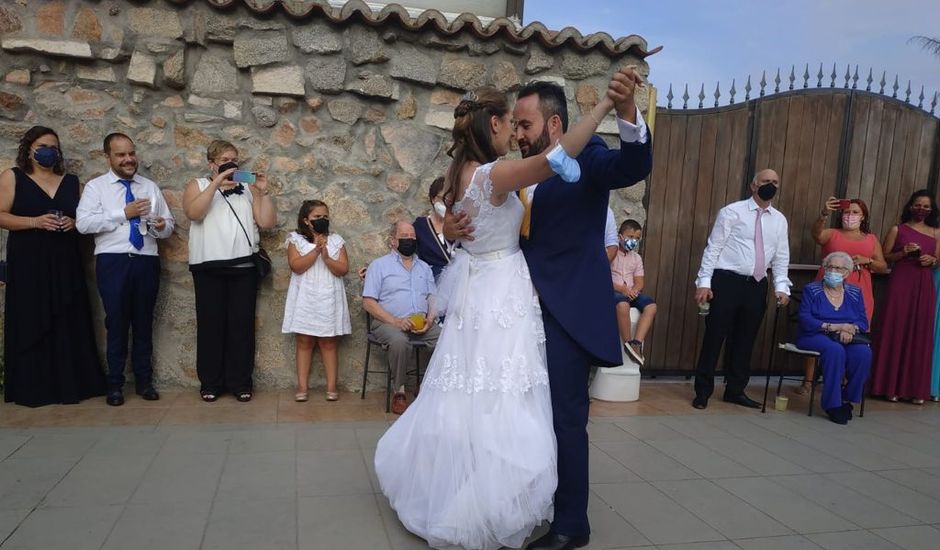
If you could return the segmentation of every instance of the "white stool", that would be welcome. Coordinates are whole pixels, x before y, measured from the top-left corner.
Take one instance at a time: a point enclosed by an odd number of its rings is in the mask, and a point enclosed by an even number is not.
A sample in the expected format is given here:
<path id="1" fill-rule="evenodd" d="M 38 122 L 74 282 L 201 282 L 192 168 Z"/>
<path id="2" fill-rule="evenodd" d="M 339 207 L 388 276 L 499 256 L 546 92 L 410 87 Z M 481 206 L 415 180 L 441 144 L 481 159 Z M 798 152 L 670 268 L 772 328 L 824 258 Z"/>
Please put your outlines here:
<path id="1" fill-rule="evenodd" d="M 640 366 L 622 349 L 623 366 L 607 368 L 598 368 L 589 389 L 589 394 L 591 398 L 604 401 L 623 402 L 635 401 L 639 399 L 640 381 Z M 636 326 L 640 313 L 636 308 L 631 308 L 630 312 L 632 329 L 630 334 L 635 334 Z"/>

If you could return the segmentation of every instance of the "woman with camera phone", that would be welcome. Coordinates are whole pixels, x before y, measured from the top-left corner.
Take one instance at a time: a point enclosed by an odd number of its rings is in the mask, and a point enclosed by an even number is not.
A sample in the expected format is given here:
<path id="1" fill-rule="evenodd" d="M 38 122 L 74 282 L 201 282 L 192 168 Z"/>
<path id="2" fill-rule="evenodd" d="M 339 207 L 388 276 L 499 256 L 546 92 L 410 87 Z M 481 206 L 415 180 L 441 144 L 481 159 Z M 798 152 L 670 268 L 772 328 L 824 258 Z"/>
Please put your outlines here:
<path id="1" fill-rule="evenodd" d="M 273 228 L 276 222 L 276 212 L 270 196 L 268 183 L 263 173 L 242 172 L 237 179 L 244 179 L 246 173 L 255 180 L 251 185 L 235 182 L 232 176 L 239 172 L 238 151 L 230 142 L 215 140 L 209 146 L 207 152 L 210 176 L 193 179 L 187 185 L 183 197 L 183 209 L 191 223 L 189 233 L 189 263 L 194 282 L 197 329 L 197 372 L 200 382 L 200 394 L 203 401 L 214 403 L 223 392 L 232 393 L 240 403 L 251 400 L 255 350 L 255 313 L 258 283 L 258 277 L 252 255 L 259 250 L 260 230 Z"/>

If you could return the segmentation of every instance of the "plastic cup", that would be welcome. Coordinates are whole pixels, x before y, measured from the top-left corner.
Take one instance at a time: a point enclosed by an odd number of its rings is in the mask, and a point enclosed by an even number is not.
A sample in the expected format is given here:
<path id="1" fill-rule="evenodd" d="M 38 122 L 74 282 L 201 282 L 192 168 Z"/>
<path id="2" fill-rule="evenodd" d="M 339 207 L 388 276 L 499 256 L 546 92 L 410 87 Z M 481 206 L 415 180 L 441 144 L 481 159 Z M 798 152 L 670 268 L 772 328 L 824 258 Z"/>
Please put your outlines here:
<path id="1" fill-rule="evenodd" d="M 419 331 L 423 329 L 425 325 L 426 321 L 425 314 L 421 313 L 413 313 L 408 317 L 412 324 L 415 330 Z"/>
<path id="2" fill-rule="evenodd" d="M 787 410 L 788 402 L 788 397 L 784 396 L 777 396 L 775 402 L 775 410 L 782 412 Z"/>

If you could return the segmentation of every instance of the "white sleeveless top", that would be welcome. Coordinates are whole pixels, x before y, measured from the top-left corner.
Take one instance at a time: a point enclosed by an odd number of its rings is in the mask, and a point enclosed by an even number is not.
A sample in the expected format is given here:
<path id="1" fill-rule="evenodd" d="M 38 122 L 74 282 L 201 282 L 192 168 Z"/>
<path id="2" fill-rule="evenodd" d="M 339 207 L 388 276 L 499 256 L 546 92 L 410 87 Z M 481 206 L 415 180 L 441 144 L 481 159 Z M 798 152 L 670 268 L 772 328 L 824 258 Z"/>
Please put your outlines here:
<path id="1" fill-rule="evenodd" d="M 247 259 L 252 253 L 257 251 L 260 238 L 258 228 L 254 221 L 252 207 L 253 197 L 247 186 L 241 195 L 232 194 L 224 198 L 220 192 L 215 193 L 207 213 L 202 221 L 192 221 L 189 230 L 189 264 L 191 268 L 198 266 L 205 268 L 217 266 L 233 266 L 232 260 Z M 204 191 L 211 182 L 205 178 L 197 178 L 197 183 L 200 191 Z M 251 240 L 251 245 L 234 214 L 236 213 Z M 226 198 L 231 205 L 231 209 L 226 203 Z"/>

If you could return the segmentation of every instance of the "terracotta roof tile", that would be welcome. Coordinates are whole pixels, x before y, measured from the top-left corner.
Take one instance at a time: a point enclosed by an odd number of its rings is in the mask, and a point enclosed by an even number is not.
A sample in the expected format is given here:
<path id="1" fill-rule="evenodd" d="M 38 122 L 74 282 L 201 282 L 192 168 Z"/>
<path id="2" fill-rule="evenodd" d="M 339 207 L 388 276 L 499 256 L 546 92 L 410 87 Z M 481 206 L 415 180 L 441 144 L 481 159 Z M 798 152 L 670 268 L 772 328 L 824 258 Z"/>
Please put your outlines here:
<path id="1" fill-rule="evenodd" d="M 539 22 L 533 22 L 520 29 L 512 20 L 504 17 L 496 18 L 485 23 L 474 14 L 464 13 L 450 21 L 439 10 L 428 9 L 413 17 L 401 4 L 388 4 L 379 11 L 373 11 L 363 0 L 352 0 L 340 7 L 333 7 L 315 0 L 204 0 L 211 6 L 222 9 L 232 8 L 241 3 L 258 15 L 270 15 L 280 10 L 294 19 L 304 19 L 321 15 L 335 23 L 342 23 L 354 17 L 371 26 L 380 26 L 391 23 L 397 23 L 412 31 L 431 29 L 446 35 L 453 35 L 463 32 L 469 32 L 480 38 L 490 38 L 498 35 L 513 43 L 538 42 L 549 51 L 567 45 L 579 51 L 596 50 L 616 58 L 626 53 L 643 58 L 658 52 L 662 46 L 647 51 L 647 42 L 637 34 L 615 39 L 605 32 L 584 35 L 570 26 L 557 31 L 551 30 Z M 192 0 L 169 0 L 177 4 L 187 4 Z"/>

